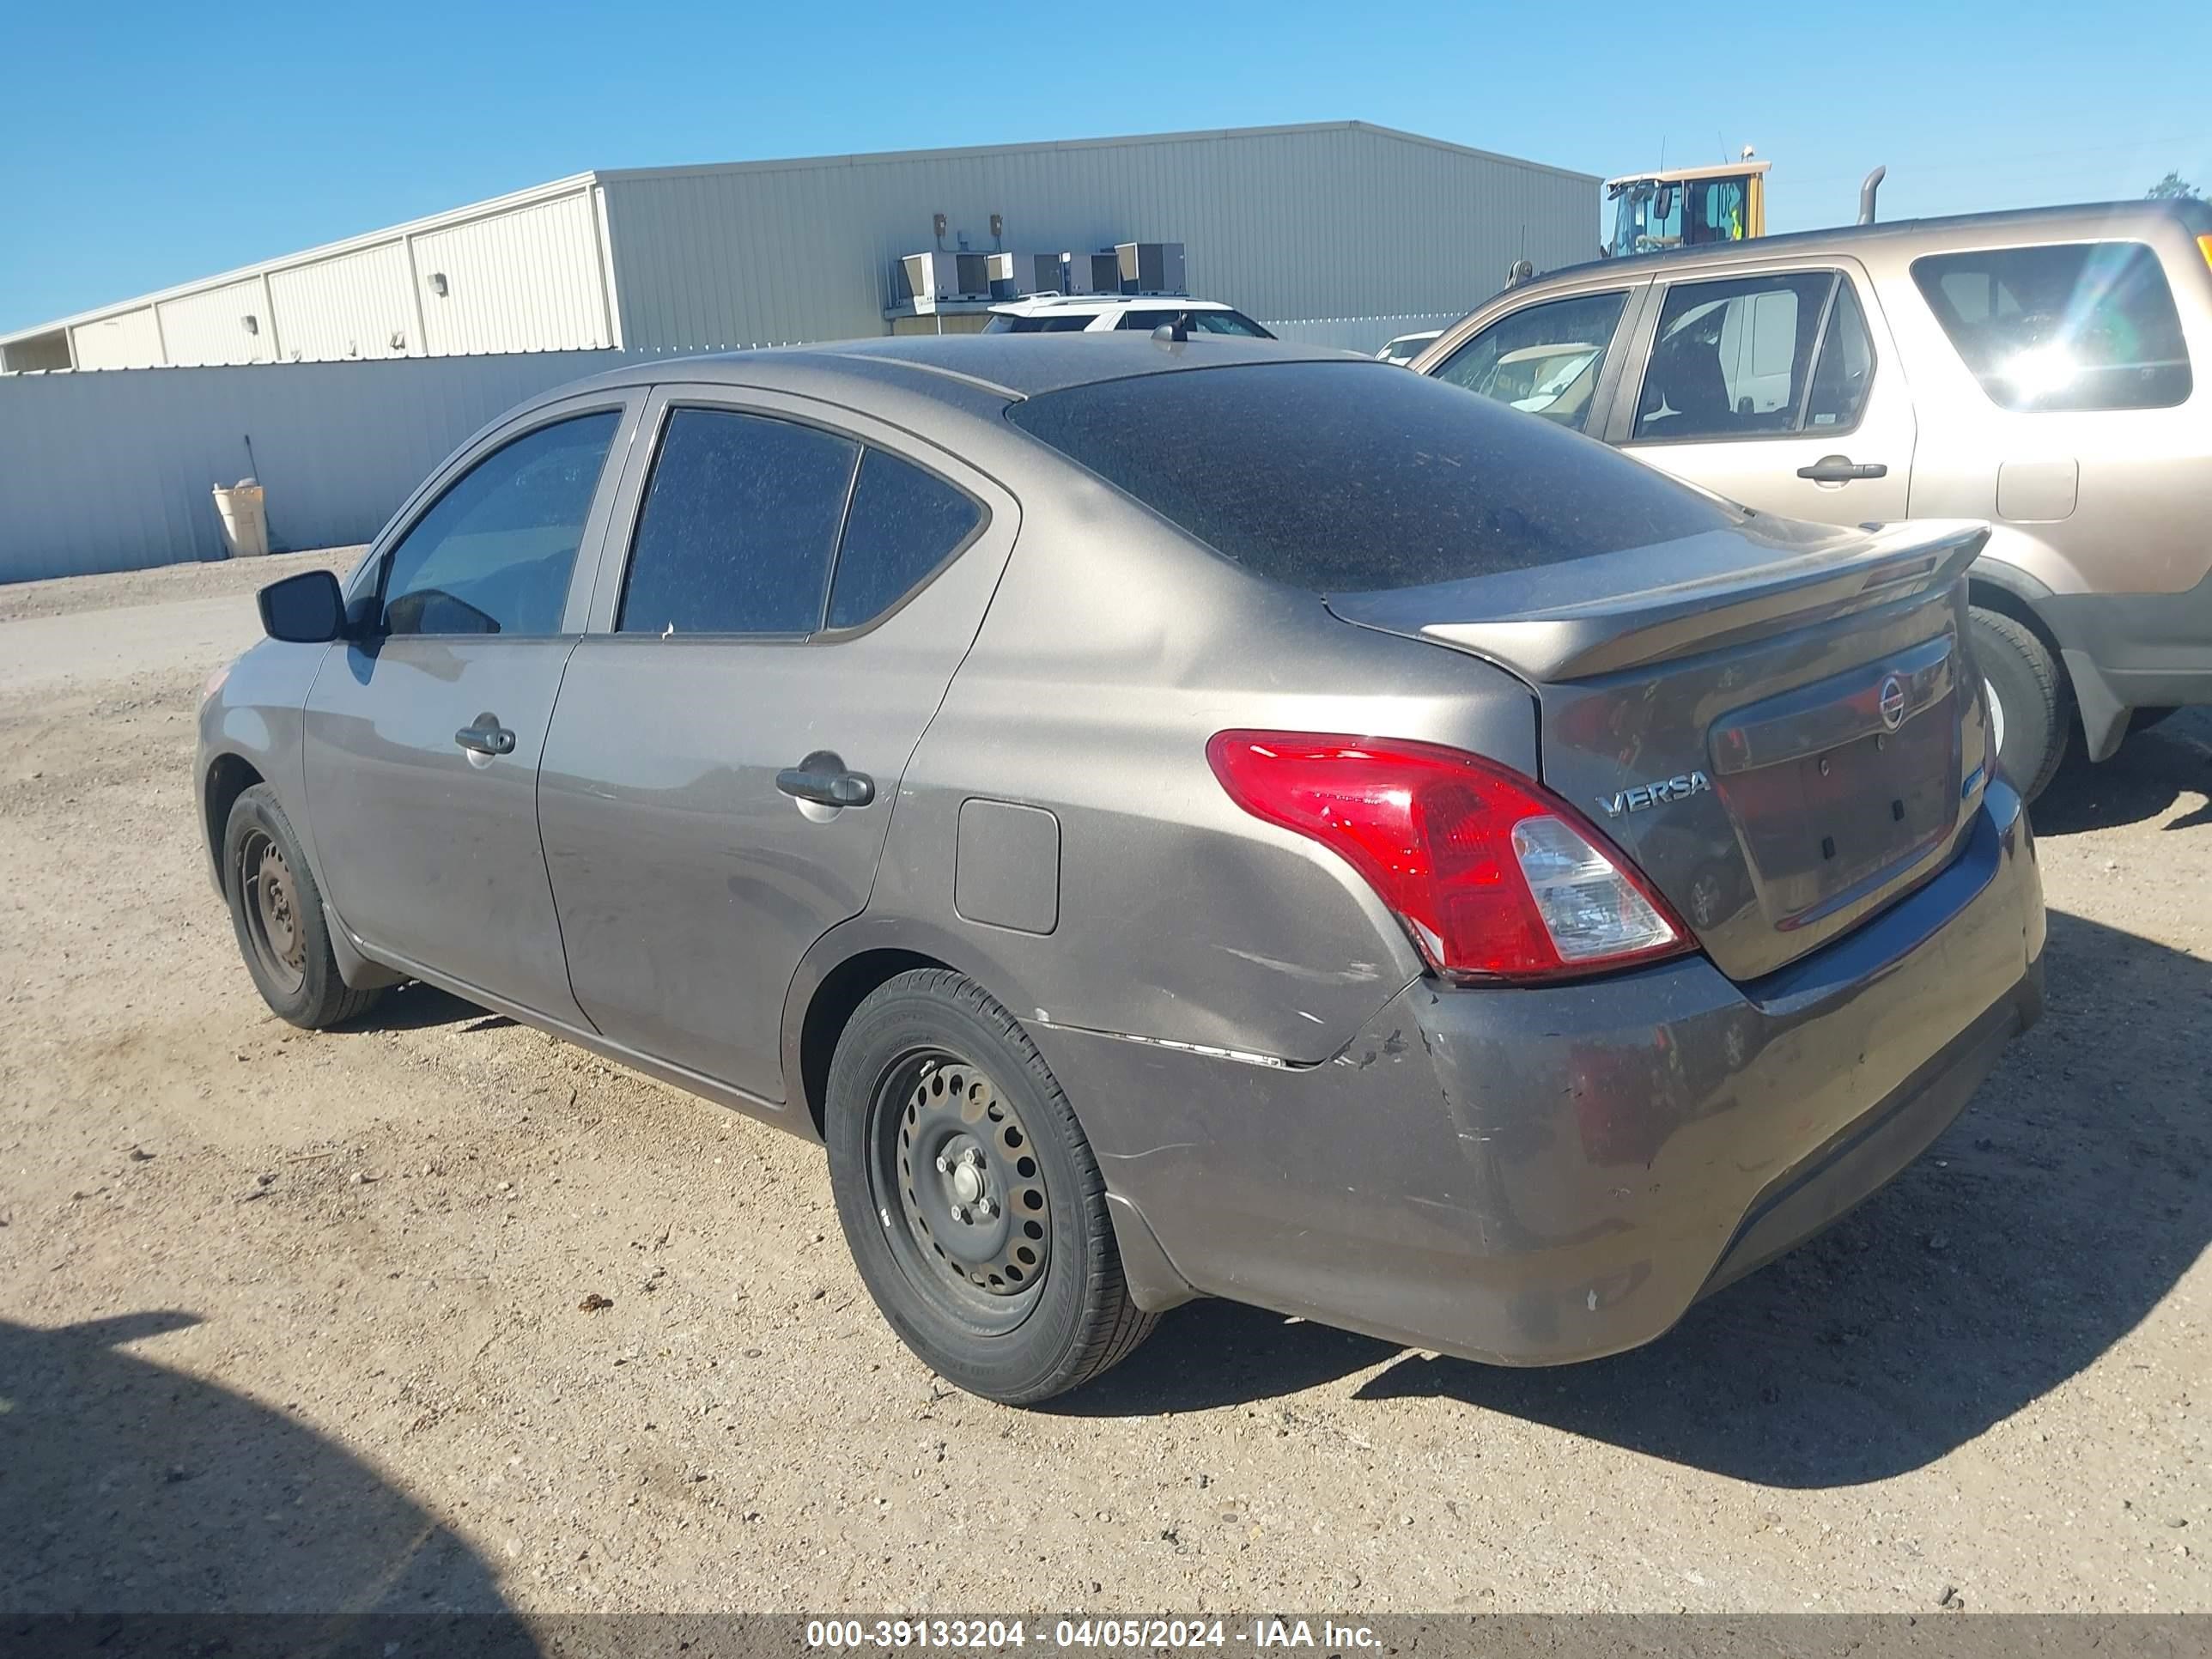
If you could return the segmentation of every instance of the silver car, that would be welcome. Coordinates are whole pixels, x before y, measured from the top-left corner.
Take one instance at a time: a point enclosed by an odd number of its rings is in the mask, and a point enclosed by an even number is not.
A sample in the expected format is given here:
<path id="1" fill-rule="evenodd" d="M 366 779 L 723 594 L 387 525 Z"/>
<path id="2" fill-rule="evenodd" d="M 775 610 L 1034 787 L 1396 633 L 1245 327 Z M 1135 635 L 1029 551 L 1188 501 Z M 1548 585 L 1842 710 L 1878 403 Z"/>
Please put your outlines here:
<path id="1" fill-rule="evenodd" d="M 2092 762 L 2109 757 L 2128 732 L 2185 704 L 2212 702 L 2212 540 L 2203 514 L 2212 488 L 2212 385 L 2197 382 L 2212 356 L 2212 207 L 2184 201 L 2128 203 L 1874 224 L 1708 246 L 1563 270 L 1497 295 L 1433 342 L 1410 367 L 1620 446 L 1640 459 L 1765 512 L 1842 525 L 1964 516 L 1991 521 L 1992 536 L 1968 578 L 1974 648 L 1996 712 L 2003 768 L 2033 800 L 2077 737 Z M 1532 389 L 1528 363 L 1559 371 Z"/>
<path id="2" fill-rule="evenodd" d="M 2040 1006 L 2041 892 L 2021 797 L 1996 776 L 1979 681 L 1966 671 L 1964 574 L 1986 533 L 1972 523 L 1870 534 L 1751 516 L 1544 422 L 1364 357 L 1170 337 L 906 339 L 639 365 L 537 401 L 479 434 L 419 489 L 345 584 L 318 572 L 264 590 L 266 631 L 204 700 L 196 776 L 210 860 L 250 972 L 276 1013 L 307 1028 L 353 1019 L 400 981 L 422 980 L 827 1146 L 835 1201 L 861 1274 L 899 1336 L 946 1378 L 1000 1401 L 1042 1400 L 1120 1360 L 1164 1308 L 1204 1292 L 1505 1364 L 1557 1364 L 1632 1347 L 1880 1186 L 1929 1145 Z"/>

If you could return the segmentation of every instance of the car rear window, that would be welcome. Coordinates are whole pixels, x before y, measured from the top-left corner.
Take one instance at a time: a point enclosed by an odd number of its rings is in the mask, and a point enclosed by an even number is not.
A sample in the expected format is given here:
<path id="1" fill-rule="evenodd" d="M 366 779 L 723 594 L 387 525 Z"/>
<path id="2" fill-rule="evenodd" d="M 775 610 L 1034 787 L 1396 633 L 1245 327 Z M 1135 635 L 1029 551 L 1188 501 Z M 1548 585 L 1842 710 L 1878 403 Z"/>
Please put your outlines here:
<path id="1" fill-rule="evenodd" d="M 2154 251 L 2138 242 L 2102 242 L 2005 248 L 1923 257 L 1911 265 L 1914 281 L 1953 344 L 1992 400 L 2005 409 L 2023 411 L 2082 411 L 2169 407 L 2188 399 L 2192 374 L 2174 301 Z"/>
<path id="2" fill-rule="evenodd" d="M 1386 590 L 1534 568 L 1702 533 L 1737 521 L 1730 508 L 1598 443 L 1456 387 L 1364 360 L 1260 364 L 1146 374 L 1052 392 L 1011 406 L 1007 417 L 1241 565 L 1290 585 L 1324 594 Z"/>

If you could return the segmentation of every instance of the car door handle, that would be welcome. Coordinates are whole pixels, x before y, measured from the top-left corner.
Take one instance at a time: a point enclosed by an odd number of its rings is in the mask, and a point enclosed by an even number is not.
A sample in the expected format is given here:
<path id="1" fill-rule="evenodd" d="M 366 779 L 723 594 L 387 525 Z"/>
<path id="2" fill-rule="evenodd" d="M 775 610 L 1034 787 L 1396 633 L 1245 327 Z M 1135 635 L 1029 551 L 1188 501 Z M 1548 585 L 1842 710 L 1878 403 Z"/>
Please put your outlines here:
<path id="1" fill-rule="evenodd" d="M 1845 455 L 1832 454 L 1796 470 L 1796 477 L 1818 483 L 1843 483 L 1886 477 L 1887 471 L 1886 465 L 1880 463 L 1854 463 Z"/>
<path id="2" fill-rule="evenodd" d="M 872 801 L 875 793 L 872 780 L 866 775 L 847 769 L 840 756 L 831 751 L 816 751 L 805 757 L 797 767 L 783 769 L 776 776 L 776 786 L 781 792 L 799 800 L 836 807 L 865 805 Z"/>
<path id="3" fill-rule="evenodd" d="M 513 752 L 516 743 L 516 733 L 500 724 L 495 714 L 483 714 L 472 725 L 459 728 L 454 734 L 454 742 L 459 747 L 472 753 L 489 757 L 503 756 Z"/>

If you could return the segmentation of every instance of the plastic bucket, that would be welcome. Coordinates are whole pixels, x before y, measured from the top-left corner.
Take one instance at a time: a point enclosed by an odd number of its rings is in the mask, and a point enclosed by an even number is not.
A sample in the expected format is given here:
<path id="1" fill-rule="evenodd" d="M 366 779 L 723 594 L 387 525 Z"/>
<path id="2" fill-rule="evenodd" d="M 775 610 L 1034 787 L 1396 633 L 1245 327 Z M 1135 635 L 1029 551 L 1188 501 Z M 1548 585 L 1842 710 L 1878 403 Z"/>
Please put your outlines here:
<path id="1" fill-rule="evenodd" d="M 212 492 L 228 557 L 262 556 L 269 552 L 264 489 L 254 483 L 243 483 L 231 487 L 215 486 Z"/>

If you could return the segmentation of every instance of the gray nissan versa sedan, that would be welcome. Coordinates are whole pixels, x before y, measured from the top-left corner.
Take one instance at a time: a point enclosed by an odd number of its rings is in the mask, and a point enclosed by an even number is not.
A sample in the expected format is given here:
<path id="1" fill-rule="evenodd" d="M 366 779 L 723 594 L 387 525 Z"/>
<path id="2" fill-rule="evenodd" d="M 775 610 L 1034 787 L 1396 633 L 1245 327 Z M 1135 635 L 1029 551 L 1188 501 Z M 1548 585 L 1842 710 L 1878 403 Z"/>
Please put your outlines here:
<path id="1" fill-rule="evenodd" d="M 315 572 L 264 590 L 267 633 L 206 695 L 197 772 L 209 853 L 250 971 L 277 1014 L 312 1028 L 359 1016 L 387 985 L 419 978 L 827 1145 L 835 1200 L 861 1273 L 897 1334 L 946 1378 L 1000 1401 L 1036 1401 L 1091 1378 L 1133 1349 L 1160 1309 L 1206 1292 L 1492 1362 L 1551 1364 L 1632 1347 L 1881 1186 L 1930 1143 L 2039 1006 L 2045 917 L 2019 795 L 1993 769 L 1980 678 L 1966 666 L 1964 574 L 1985 534 L 1972 524 L 1865 533 L 1751 515 L 1568 431 L 1370 359 L 1163 336 L 911 338 L 638 365 L 539 399 L 472 439 L 414 495 L 347 583 Z"/>

